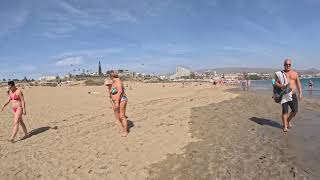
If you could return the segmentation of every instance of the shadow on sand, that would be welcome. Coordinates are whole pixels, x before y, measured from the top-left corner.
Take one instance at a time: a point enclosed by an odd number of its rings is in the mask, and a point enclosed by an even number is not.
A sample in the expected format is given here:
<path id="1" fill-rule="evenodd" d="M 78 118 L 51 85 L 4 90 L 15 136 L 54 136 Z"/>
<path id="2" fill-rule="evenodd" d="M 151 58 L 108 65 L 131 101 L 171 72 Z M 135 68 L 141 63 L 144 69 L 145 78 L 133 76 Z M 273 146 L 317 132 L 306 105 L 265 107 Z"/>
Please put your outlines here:
<path id="1" fill-rule="evenodd" d="M 20 141 L 30 138 L 33 136 L 35 136 L 44 132 L 48 131 L 50 129 L 57 129 L 57 126 L 53 127 L 45 126 L 46 127 L 42 127 L 34 129 L 33 130 L 29 132 L 29 136 L 27 137 L 23 137 L 25 138 L 20 139 Z"/>
<path id="2" fill-rule="evenodd" d="M 252 117 L 248 119 L 262 126 L 266 125 L 269 126 L 276 128 L 282 129 L 283 128 L 282 125 L 275 121 L 267 119 L 259 118 L 255 117 Z"/>
<path id="3" fill-rule="evenodd" d="M 133 122 L 134 121 L 132 121 L 128 119 L 127 121 L 128 125 L 128 132 L 130 132 L 130 129 L 134 127 L 135 126 Z"/>

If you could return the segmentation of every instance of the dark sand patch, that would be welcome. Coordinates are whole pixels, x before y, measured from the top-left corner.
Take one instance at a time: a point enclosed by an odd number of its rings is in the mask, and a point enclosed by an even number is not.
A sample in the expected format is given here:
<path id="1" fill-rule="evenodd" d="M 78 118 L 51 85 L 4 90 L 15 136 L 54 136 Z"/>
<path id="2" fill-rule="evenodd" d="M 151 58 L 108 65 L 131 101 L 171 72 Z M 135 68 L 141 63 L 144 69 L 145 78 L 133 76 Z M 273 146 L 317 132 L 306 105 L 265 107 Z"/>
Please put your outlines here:
<path id="1" fill-rule="evenodd" d="M 207 106 L 192 108 L 191 124 L 191 135 L 203 141 L 190 143 L 185 148 L 185 153 L 180 155 L 173 154 L 169 155 L 167 159 L 152 166 L 149 171 L 149 179 L 164 179 L 162 180 L 177 179 L 185 180 L 192 179 L 251 179 L 277 179 L 281 180 L 288 179 L 319 179 L 319 172 L 300 163 L 297 151 L 293 150 L 292 139 L 293 137 L 292 132 L 282 133 L 281 127 L 282 123 L 280 119 L 281 113 L 281 107 L 273 102 L 270 95 L 264 95 L 246 92 L 241 94 L 238 98 L 220 103 Z M 303 113 L 303 109 L 296 119 L 301 119 Z"/>

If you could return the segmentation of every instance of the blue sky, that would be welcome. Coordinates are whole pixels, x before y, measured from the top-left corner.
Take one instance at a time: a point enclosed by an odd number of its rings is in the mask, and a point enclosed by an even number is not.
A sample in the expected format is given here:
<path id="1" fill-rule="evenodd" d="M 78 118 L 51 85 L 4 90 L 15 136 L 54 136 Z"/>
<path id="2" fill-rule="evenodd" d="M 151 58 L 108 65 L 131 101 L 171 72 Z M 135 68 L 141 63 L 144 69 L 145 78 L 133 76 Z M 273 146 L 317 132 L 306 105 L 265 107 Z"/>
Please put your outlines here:
<path id="1" fill-rule="evenodd" d="M 299 69 L 320 68 L 318 57 L 320 38 L 319 34 L 320 30 L 320 1 L 315 0 L 173 0 L 82 0 L 0 0 L 0 78 L 38 77 L 44 75 L 60 75 L 78 69 L 89 69 L 96 70 L 99 59 L 104 70 L 121 68 L 147 72 L 164 73 L 173 72 L 176 65 L 183 65 L 195 69 L 225 67 L 261 67 L 282 68 L 282 59 L 289 57 L 293 59 L 294 67 Z"/>

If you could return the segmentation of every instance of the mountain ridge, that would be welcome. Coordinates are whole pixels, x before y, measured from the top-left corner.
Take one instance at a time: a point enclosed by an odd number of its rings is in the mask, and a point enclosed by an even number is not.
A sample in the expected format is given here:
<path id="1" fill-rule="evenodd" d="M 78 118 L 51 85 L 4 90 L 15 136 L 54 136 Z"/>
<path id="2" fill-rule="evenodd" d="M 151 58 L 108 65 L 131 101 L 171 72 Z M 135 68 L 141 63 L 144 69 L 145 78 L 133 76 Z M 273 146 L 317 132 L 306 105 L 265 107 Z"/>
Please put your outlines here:
<path id="1" fill-rule="evenodd" d="M 252 68 L 234 67 L 228 67 L 224 68 L 214 68 L 200 69 L 195 71 L 198 72 L 215 71 L 220 74 L 223 73 L 244 73 L 242 72 L 251 73 L 273 73 L 282 69 L 278 68 L 280 69 L 272 68 Z M 316 73 L 320 73 L 320 70 L 319 70 L 315 68 L 312 68 L 308 69 L 296 69 L 294 70 L 300 73 L 311 73 L 309 74 Z"/>

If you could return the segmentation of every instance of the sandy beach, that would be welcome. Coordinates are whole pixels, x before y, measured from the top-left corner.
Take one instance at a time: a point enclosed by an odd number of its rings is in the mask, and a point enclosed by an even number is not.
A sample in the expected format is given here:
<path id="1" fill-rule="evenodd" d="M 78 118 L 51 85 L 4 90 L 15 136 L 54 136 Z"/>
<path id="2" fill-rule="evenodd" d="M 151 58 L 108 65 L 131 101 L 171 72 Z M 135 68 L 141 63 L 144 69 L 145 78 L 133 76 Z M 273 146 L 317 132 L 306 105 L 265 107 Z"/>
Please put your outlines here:
<path id="1" fill-rule="evenodd" d="M 129 101 L 128 112 L 130 128 L 130 133 L 127 138 L 123 138 L 119 135 L 109 101 L 105 94 L 105 87 L 58 87 L 54 88 L 46 87 L 34 87 L 24 90 L 27 106 L 27 115 L 24 120 L 32 136 L 28 139 L 11 144 L 6 141 L 10 136 L 12 124 L 12 111 L 9 107 L 1 114 L 0 149 L 0 176 L 4 179 L 138 179 L 150 179 L 150 166 L 167 159 L 169 154 L 183 154 L 187 145 L 192 142 L 199 142 L 201 137 L 196 136 L 190 131 L 192 114 L 194 108 L 200 107 L 229 100 L 238 96 L 237 94 L 225 92 L 225 88 L 219 88 L 206 84 L 189 85 L 184 87 L 180 84 L 157 84 L 129 83 L 127 90 Z M 0 99 L 3 103 L 6 97 L 4 89 Z M 20 130 L 17 138 L 24 136 Z"/>
<path id="2" fill-rule="evenodd" d="M 127 138 L 122 138 L 118 131 L 109 101 L 105 94 L 105 87 L 92 86 L 62 87 L 51 88 L 47 87 L 35 87 L 24 90 L 27 103 L 27 114 L 24 118 L 31 135 L 28 139 L 12 144 L 6 141 L 10 136 L 12 124 L 12 113 L 9 107 L 1 114 L 0 149 L 0 176 L 4 179 L 130 179 L 159 179 L 163 180 L 174 179 L 274 179 L 280 180 L 287 179 L 319 179 L 319 165 L 320 161 L 317 157 L 320 147 L 318 130 L 320 126 L 318 120 L 320 116 L 319 108 L 320 104 L 318 99 L 306 99 L 300 105 L 300 111 L 294 123 L 294 128 L 285 135 L 282 131 L 282 124 L 280 120 L 281 111 L 280 106 L 274 103 L 269 94 L 248 92 L 230 91 L 230 87 L 214 87 L 208 84 L 195 84 L 183 86 L 177 83 L 161 84 L 125 83 L 129 100 L 128 110 L 130 133 Z M 4 101 L 5 94 L 4 90 L 0 101 Z M 18 138 L 24 136 L 20 129 Z"/>

